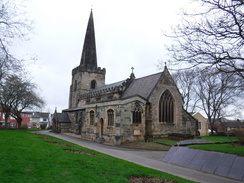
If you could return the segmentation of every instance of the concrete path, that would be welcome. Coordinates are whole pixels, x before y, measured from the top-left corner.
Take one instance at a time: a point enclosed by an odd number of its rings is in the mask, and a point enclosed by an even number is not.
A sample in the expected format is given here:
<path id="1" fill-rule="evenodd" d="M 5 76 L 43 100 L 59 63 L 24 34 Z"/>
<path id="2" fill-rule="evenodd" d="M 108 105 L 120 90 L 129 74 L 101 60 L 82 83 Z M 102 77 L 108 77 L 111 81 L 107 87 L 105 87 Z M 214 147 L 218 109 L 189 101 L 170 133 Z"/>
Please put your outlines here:
<path id="1" fill-rule="evenodd" d="M 168 152 L 164 151 L 152 151 L 138 150 L 134 150 L 122 148 L 100 144 L 94 142 L 83 140 L 79 138 L 66 135 L 62 134 L 57 134 L 47 131 L 41 131 L 38 133 L 41 133 L 59 138 L 90 149 L 103 153 L 125 160 L 141 165 L 147 167 L 172 174 L 186 179 L 198 182 L 207 183 L 238 183 L 243 182 L 225 177 L 223 177 L 216 175 L 203 172 L 193 169 L 183 167 L 171 164 L 165 163 L 162 160 L 163 156 Z"/>

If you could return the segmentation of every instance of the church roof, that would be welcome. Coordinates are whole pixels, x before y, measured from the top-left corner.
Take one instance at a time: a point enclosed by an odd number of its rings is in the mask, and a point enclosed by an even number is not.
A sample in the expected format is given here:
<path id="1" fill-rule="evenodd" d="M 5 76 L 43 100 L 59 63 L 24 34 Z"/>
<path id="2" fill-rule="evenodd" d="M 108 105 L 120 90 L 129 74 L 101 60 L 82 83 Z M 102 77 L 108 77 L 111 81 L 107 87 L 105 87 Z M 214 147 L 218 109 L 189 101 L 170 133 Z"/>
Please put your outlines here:
<path id="1" fill-rule="evenodd" d="M 122 96 L 123 99 L 126 98 L 133 96 L 138 95 L 146 99 L 149 97 L 152 91 L 156 85 L 158 81 L 162 74 L 162 72 L 159 73 L 151 75 L 136 79 L 133 80 L 129 86 L 124 92 Z"/>
<path id="2" fill-rule="evenodd" d="M 86 106 L 81 106 L 83 107 L 76 107 L 65 109 L 64 108 L 63 112 L 67 112 L 78 111 L 85 109 L 86 109 Z"/>
<path id="3" fill-rule="evenodd" d="M 90 90 L 90 93 L 98 91 L 100 91 L 108 89 L 112 89 L 116 87 L 122 86 L 123 84 L 126 80 L 124 80 L 114 83 L 102 86 L 102 87 L 97 88 Z"/>
<path id="4" fill-rule="evenodd" d="M 94 24 L 93 17 L 92 9 L 90 15 L 88 22 L 86 33 L 84 41 L 83 48 L 82 52 L 80 65 L 87 66 L 97 67 L 97 59 L 96 50 L 95 33 Z"/>
<path id="5" fill-rule="evenodd" d="M 57 121 L 60 123 L 70 123 L 71 122 L 69 117 L 68 114 L 69 113 L 57 113 Z"/>
<path id="6" fill-rule="evenodd" d="M 145 99 L 149 99 L 148 98 L 156 85 L 158 81 L 162 75 L 162 72 L 161 72 L 159 73 L 158 73 L 140 78 L 129 80 L 131 79 L 124 80 L 114 83 L 110 84 L 97 88 L 90 90 L 89 94 L 93 95 L 92 94 L 104 92 L 106 92 L 104 93 L 116 91 L 115 92 L 121 91 L 122 92 L 121 99 L 123 99 L 135 96 L 139 96 Z M 120 88 L 124 88 L 124 92 L 123 89 Z"/>

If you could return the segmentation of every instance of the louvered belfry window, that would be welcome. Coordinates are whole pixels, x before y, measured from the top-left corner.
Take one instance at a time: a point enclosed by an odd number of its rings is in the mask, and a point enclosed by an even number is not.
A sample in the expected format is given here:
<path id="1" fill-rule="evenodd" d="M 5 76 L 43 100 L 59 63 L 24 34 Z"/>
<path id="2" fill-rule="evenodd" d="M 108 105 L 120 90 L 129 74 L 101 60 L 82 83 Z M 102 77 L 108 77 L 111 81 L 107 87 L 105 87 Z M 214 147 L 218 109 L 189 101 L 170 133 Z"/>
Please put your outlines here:
<path id="1" fill-rule="evenodd" d="M 96 87 L 96 82 L 97 81 L 93 80 L 91 82 L 91 89 L 95 89 Z"/>
<path id="2" fill-rule="evenodd" d="M 170 92 L 168 91 L 170 90 L 166 90 L 162 95 L 159 102 L 159 122 L 173 123 L 174 121 L 174 100 Z"/>

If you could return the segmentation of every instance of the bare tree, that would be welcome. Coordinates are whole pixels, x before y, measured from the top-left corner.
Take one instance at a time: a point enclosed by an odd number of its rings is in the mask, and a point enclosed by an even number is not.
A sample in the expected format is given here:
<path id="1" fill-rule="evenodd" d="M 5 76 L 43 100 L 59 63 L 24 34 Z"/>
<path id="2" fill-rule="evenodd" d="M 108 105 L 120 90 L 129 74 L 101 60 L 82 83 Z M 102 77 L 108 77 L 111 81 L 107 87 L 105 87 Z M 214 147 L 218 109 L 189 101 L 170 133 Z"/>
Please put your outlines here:
<path id="1" fill-rule="evenodd" d="M 23 69 L 22 68 L 22 60 L 18 58 L 15 57 L 11 51 L 11 46 L 19 40 L 24 41 L 28 40 L 28 34 L 31 30 L 31 26 L 32 22 L 25 18 L 25 12 L 21 9 L 19 8 L 23 7 L 13 0 L 1 0 L 0 5 L 0 81 L 5 74 L 6 73 L 10 71 L 16 72 L 14 71 Z"/>
<path id="2" fill-rule="evenodd" d="M 206 115 L 211 126 L 211 130 L 213 134 L 213 128 L 216 121 L 221 118 L 226 116 L 225 109 L 229 106 L 235 103 L 236 100 L 242 100 L 240 85 L 241 84 L 240 77 L 239 79 L 232 74 L 221 74 L 223 73 L 213 75 L 211 70 L 206 69 L 201 71 L 200 71 L 198 76 L 197 79 L 197 83 L 199 83 L 195 85 L 195 91 L 197 95 L 199 100 L 198 105 L 199 108 L 204 111 Z"/>
<path id="3" fill-rule="evenodd" d="M 190 112 L 194 112 L 196 108 L 196 105 L 198 101 L 198 97 L 196 95 L 194 91 L 194 88 L 197 83 L 196 82 L 196 77 L 198 73 L 194 70 L 196 69 L 192 69 L 190 70 L 178 70 L 177 72 L 173 73 L 173 77 L 180 92 L 183 98 L 184 102 L 184 107 L 186 111 Z"/>
<path id="4" fill-rule="evenodd" d="M 212 68 L 216 68 L 218 72 L 227 73 L 234 73 L 244 79 L 244 4 L 244 0 L 192 0 L 199 3 L 198 9 L 200 12 L 189 13 L 183 12 L 183 19 L 181 24 L 172 29 L 172 34 L 167 36 L 171 37 L 175 41 L 172 45 L 168 46 L 168 51 L 171 56 L 173 63 L 186 63 L 191 66 L 208 66 Z"/>
<path id="5" fill-rule="evenodd" d="M 220 120 L 220 118 L 231 116 L 232 117 L 236 115 L 238 111 L 240 111 L 243 105 L 243 85 L 242 78 L 237 76 L 232 73 L 225 74 L 221 73 L 216 74 L 216 70 L 210 70 L 207 68 L 201 69 L 197 67 L 190 70 L 180 70 L 173 75 L 173 76 L 182 95 L 185 102 L 184 104 L 184 108 L 191 112 L 198 110 L 203 111 L 207 117 L 210 124 L 212 133 L 216 122 Z"/>
<path id="6" fill-rule="evenodd" d="M 44 102 L 42 98 L 40 98 L 36 92 L 36 85 L 16 75 L 10 75 L 5 79 L 1 87 L 0 92 L 0 104 L 4 110 L 3 111 L 7 117 L 10 115 L 15 118 L 18 124 L 18 127 L 21 128 L 22 117 L 21 114 L 24 110 L 32 110 L 37 107 L 37 108 L 41 108 L 44 104 Z"/>

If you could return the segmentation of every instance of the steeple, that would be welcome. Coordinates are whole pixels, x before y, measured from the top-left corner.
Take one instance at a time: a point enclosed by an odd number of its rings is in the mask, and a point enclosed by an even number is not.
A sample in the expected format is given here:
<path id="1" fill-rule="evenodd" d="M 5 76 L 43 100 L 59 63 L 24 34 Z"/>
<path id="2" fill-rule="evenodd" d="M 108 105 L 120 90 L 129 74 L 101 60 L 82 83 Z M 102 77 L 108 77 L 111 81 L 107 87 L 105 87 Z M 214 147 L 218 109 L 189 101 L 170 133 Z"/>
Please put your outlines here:
<path id="1" fill-rule="evenodd" d="M 97 62 L 96 49 L 95 36 L 95 32 L 93 19 L 93 15 L 92 10 L 91 11 L 87 27 L 86 34 L 84 41 L 82 53 L 81 58 L 80 65 L 87 67 L 93 67 L 97 68 Z"/>

